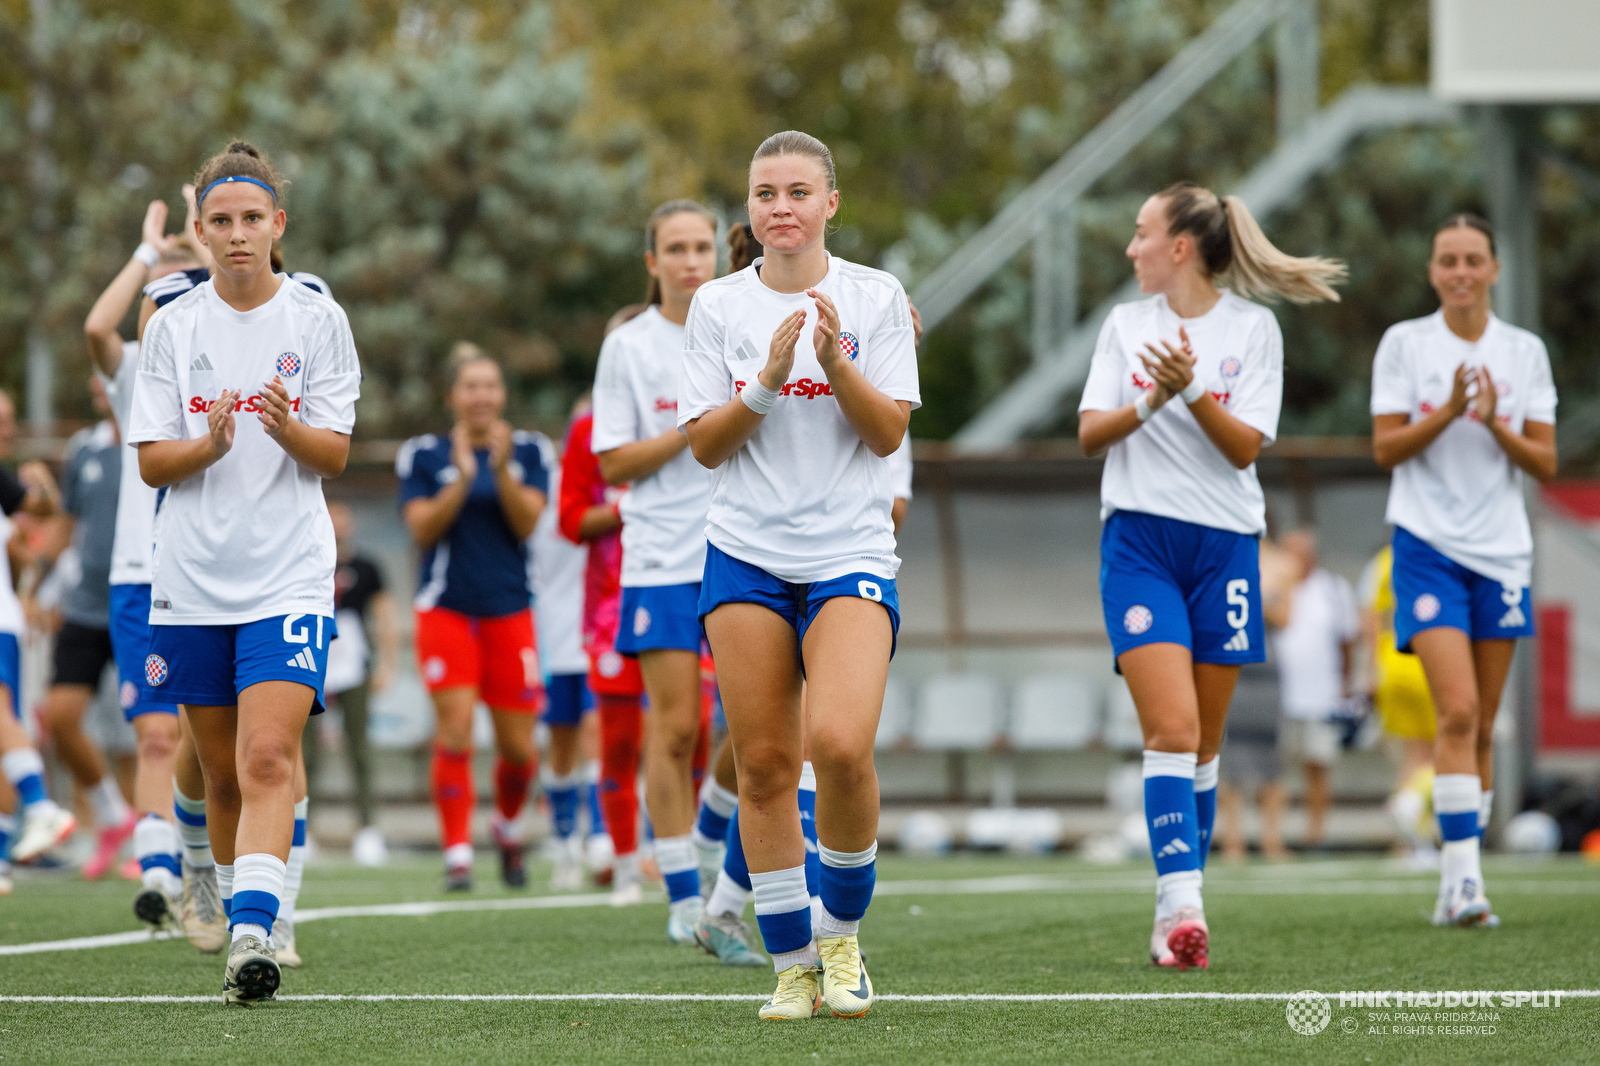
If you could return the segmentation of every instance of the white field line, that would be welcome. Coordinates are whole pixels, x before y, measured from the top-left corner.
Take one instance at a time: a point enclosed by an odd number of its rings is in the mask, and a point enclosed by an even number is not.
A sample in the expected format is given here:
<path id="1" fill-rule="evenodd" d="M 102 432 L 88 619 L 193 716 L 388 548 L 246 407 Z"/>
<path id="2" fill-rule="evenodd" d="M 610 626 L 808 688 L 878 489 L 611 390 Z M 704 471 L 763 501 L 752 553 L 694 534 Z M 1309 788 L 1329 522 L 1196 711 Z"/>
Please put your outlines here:
<path id="1" fill-rule="evenodd" d="M 1037 874 L 999 877 L 943 880 L 884 881 L 875 887 L 875 897 L 1039 893 L 1091 894 L 1153 889 L 1153 877 L 1057 878 Z M 610 904 L 607 893 L 577 894 L 482 900 L 451 900 L 299 909 L 294 917 L 297 924 L 335 918 L 392 917 L 418 917 L 449 913 L 602 907 Z M 1283 881 L 1273 880 L 1215 881 L 1204 890 L 1213 895 L 1432 895 L 1437 889 L 1429 877 L 1402 879 Z M 121 946 L 175 938 L 173 934 L 137 931 L 0 946 L 0 956 Z M 1492 885 L 1495 895 L 1573 895 L 1600 894 L 1600 880 L 1496 880 Z"/>
<path id="2" fill-rule="evenodd" d="M 625 993 L 596 992 L 560 994 L 321 994 L 282 995 L 275 998 L 279 1001 L 296 1002 L 619 1002 L 759 1002 L 769 998 L 765 994 Z M 1027 1003 L 1186 1001 L 1287 1001 L 1297 992 L 1132 992 L 1128 993 L 1008 993 L 876 994 L 875 1001 L 922 1003 L 971 1002 L 1004 1002 Z M 139 996 L 0 996 L 0 1003 L 151 1004 L 218 1003 L 218 994 L 182 996 L 153 995 Z M 1532 990 L 1541 995 L 1555 994 L 1564 999 L 1600 999 L 1600 989 Z M 1497 991 L 1489 994 L 1498 997 L 1506 993 Z"/>

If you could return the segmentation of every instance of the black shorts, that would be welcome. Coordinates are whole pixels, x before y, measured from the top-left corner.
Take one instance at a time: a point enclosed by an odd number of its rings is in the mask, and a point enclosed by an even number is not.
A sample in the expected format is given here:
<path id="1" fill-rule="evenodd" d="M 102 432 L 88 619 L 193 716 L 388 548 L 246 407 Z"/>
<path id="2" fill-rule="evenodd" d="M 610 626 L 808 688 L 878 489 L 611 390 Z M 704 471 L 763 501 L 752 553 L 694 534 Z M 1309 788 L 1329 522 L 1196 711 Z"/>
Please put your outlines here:
<path id="1" fill-rule="evenodd" d="M 53 652 L 53 685 L 83 685 L 98 690 L 104 668 L 114 659 L 109 629 L 85 626 L 67 621 L 56 635 Z"/>

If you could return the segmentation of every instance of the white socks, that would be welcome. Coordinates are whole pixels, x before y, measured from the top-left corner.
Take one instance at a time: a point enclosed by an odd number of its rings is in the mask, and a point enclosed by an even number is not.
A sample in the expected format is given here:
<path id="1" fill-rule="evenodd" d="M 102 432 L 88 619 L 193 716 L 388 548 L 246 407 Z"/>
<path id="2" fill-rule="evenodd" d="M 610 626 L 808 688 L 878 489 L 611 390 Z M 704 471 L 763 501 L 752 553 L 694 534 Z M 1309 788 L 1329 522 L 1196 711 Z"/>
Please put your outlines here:
<path id="1" fill-rule="evenodd" d="M 185 796 L 174 778 L 174 801 L 176 828 L 182 844 L 183 856 L 192 866 L 203 868 L 214 866 L 214 861 L 205 820 L 206 804 L 203 796 L 195 800 Z"/>
<path id="2" fill-rule="evenodd" d="M 1179 909 L 1188 906 L 1203 908 L 1202 893 L 1203 873 L 1198 870 L 1176 872 L 1158 876 L 1156 918 L 1161 919 L 1172 918 Z"/>
<path id="3" fill-rule="evenodd" d="M 1494 790 L 1490 788 L 1482 791 L 1480 802 L 1478 825 L 1480 836 L 1487 827 L 1492 815 Z"/>
<path id="4" fill-rule="evenodd" d="M 178 856 L 180 846 L 177 832 L 170 822 L 156 814 L 150 814 L 138 820 L 133 837 L 135 857 L 141 861 L 141 884 L 146 888 L 158 887 L 172 894 L 180 893 L 182 885 L 181 875 L 169 867 Z"/>
<path id="5" fill-rule="evenodd" d="M 712 917 L 724 915 L 742 916 L 753 892 L 740 886 L 724 871 L 719 871 L 713 892 L 706 906 L 706 914 Z"/>
<path id="6" fill-rule="evenodd" d="M 283 883 L 278 910 L 278 919 L 293 922 L 295 906 L 303 878 L 306 848 L 305 844 L 296 844 L 291 846 Z M 296 822 L 302 822 L 307 818 L 309 798 L 303 798 L 294 805 Z"/>
<path id="7" fill-rule="evenodd" d="M 108 772 L 100 781 L 85 791 L 93 812 L 97 828 L 102 831 L 123 825 L 131 815 L 131 811 L 114 776 Z"/>
<path id="8" fill-rule="evenodd" d="M 232 940 L 236 941 L 246 935 L 256 935 L 266 942 L 279 907 L 287 869 L 286 863 L 270 853 L 253 853 L 237 856 L 233 869 L 233 911 Z"/>

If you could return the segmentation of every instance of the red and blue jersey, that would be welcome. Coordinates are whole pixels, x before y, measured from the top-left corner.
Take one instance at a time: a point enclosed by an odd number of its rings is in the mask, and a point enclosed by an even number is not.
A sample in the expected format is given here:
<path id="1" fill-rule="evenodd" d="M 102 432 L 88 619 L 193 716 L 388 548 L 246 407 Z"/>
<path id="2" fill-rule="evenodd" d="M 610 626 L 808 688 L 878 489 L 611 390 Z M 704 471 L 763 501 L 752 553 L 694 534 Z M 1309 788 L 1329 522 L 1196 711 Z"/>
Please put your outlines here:
<path id="1" fill-rule="evenodd" d="M 478 470 L 464 505 L 443 539 L 423 552 L 415 604 L 420 611 L 441 607 L 474 617 L 498 617 L 529 609 L 532 595 L 527 579 L 527 545 L 512 529 L 501 508 L 487 449 L 475 451 Z M 401 506 L 416 498 L 432 497 L 460 476 L 451 459 L 449 437 L 429 434 L 407 440 L 395 460 Z M 536 436 L 522 431 L 513 432 L 512 470 L 524 484 L 548 493 L 549 477 Z"/>

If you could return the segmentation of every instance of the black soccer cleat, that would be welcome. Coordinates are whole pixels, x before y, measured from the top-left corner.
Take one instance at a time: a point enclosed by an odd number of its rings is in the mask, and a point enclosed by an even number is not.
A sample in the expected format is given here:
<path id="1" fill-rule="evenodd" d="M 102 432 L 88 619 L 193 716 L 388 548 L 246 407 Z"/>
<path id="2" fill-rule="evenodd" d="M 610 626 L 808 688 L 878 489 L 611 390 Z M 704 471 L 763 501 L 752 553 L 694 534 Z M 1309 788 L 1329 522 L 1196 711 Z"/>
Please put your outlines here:
<path id="1" fill-rule="evenodd" d="M 517 889 L 526 888 L 527 876 L 525 865 L 525 848 L 520 844 L 500 845 L 501 876 L 506 887 Z"/>
<path id="2" fill-rule="evenodd" d="M 458 892 L 470 891 L 473 886 L 472 868 L 468 866 L 447 868 L 447 882 L 446 887 L 447 891 Z"/>

